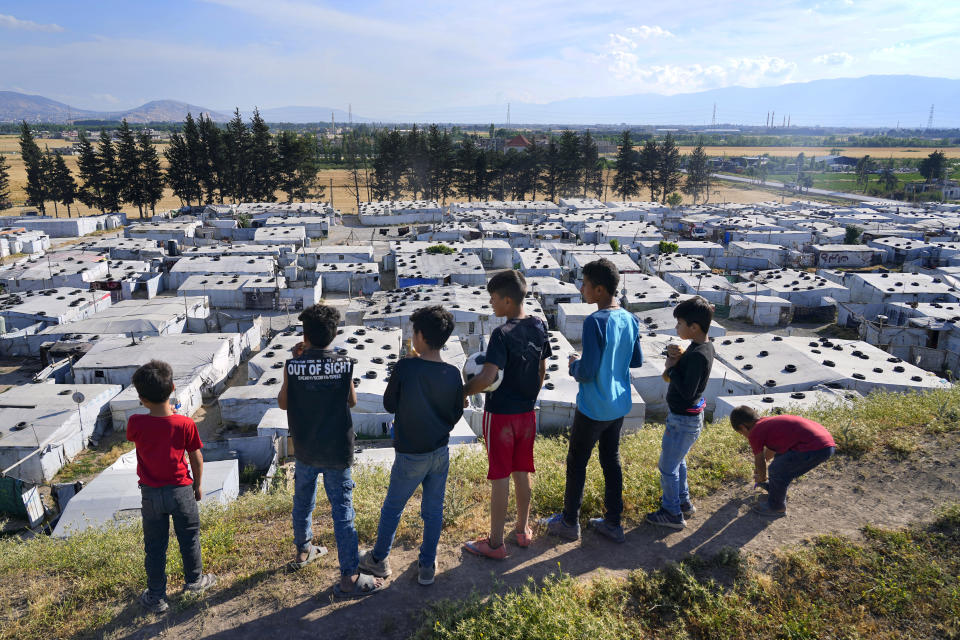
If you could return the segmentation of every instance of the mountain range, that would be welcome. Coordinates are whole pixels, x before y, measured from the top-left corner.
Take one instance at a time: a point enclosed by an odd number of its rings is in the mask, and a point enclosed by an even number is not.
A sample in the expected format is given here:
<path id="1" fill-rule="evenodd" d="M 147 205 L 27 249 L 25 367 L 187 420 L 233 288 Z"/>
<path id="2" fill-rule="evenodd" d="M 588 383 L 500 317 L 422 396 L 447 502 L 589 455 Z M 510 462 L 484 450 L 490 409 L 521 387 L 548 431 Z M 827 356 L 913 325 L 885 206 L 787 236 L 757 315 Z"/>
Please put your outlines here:
<path id="1" fill-rule="evenodd" d="M 876 75 L 857 78 L 832 79 L 757 88 L 732 87 L 675 95 L 647 93 L 619 96 L 574 98 L 541 104 L 517 102 L 510 104 L 510 121 L 514 124 L 560 124 L 583 125 L 597 124 L 702 125 L 773 125 L 842 126 L 925 128 L 933 105 L 933 128 L 960 127 L 960 80 L 910 75 Z M 173 100 L 157 100 L 126 111 L 96 111 L 77 109 L 48 98 L 0 90 L 0 122 L 20 121 L 57 123 L 89 119 L 118 120 L 125 118 L 132 123 L 183 121 L 188 111 L 196 115 L 203 112 L 219 123 L 229 119 L 231 109 L 216 110 Z M 352 115 L 352 122 L 505 123 L 508 105 L 503 104 L 460 107 L 444 107 L 387 118 L 377 114 L 374 107 L 364 116 Z M 338 124 L 348 121 L 347 111 L 317 106 L 291 106 L 260 109 L 267 122 L 329 122 L 332 115 Z"/>

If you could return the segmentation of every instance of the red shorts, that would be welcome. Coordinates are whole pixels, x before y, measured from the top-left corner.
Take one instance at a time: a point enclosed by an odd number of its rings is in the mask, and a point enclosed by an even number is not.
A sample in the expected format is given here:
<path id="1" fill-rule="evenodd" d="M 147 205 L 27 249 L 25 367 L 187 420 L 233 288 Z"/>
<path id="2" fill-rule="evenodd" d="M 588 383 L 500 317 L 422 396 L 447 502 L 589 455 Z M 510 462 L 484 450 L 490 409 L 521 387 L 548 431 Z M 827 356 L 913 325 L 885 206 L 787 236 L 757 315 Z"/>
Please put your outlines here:
<path id="1" fill-rule="evenodd" d="M 488 457 L 489 468 L 487 479 L 492 480 L 507 478 L 514 472 L 535 472 L 533 456 L 533 450 L 536 433 L 536 416 L 534 411 L 518 414 L 499 414 L 484 412 L 483 421 L 483 435 Z"/>

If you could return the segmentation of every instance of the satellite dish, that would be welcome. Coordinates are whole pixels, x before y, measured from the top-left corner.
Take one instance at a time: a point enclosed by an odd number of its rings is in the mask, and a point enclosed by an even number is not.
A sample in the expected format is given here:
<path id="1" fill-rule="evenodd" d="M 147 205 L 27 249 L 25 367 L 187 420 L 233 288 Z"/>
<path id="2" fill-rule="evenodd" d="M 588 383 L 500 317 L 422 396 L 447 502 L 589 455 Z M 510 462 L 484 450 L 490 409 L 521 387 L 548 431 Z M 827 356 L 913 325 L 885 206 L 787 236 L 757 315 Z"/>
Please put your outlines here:
<path id="1" fill-rule="evenodd" d="M 72 395 L 72 399 L 75 403 L 80 404 L 84 402 L 85 398 L 84 394 L 78 391 Z"/>

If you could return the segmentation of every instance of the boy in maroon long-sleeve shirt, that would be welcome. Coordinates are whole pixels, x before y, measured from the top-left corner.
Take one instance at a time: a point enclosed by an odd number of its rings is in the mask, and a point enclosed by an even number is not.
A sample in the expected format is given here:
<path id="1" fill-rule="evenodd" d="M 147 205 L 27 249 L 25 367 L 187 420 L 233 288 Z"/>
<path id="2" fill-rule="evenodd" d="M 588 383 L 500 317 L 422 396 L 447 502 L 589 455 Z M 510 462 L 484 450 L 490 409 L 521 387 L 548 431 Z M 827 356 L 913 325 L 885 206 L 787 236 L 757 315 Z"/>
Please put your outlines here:
<path id="1" fill-rule="evenodd" d="M 755 457 L 754 481 L 758 483 L 767 482 L 768 500 L 753 507 L 756 513 L 769 517 L 783 517 L 786 513 L 786 494 L 789 484 L 795 479 L 811 470 L 831 457 L 835 451 L 835 443 L 830 433 L 820 424 L 805 418 L 793 415 L 780 415 L 760 418 L 754 409 L 747 406 L 738 406 L 731 412 L 730 419 L 732 428 L 749 440 Z M 776 454 L 769 468 L 769 482 L 765 448 Z"/>

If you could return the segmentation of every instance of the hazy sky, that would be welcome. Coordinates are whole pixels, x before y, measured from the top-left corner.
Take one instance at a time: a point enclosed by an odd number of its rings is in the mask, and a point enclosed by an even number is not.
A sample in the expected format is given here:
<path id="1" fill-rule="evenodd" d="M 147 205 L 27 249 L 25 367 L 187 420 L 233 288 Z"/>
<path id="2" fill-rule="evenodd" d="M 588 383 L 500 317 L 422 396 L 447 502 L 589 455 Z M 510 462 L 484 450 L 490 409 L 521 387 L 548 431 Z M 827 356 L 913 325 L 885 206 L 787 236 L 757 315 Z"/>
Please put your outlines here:
<path id="1" fill-rule="evenodd" d="M 456 106 L 549 101 L 572 97 L 619 95 L 645 92 L 678 93 L 735 85 L 759 86 L 826 78 L 902 73 L 960 78 L 960 2 L 915 0 L 730 1 L 700 0 L 655 3 L 633 0 L 556 2 L 519 0 L 476 2 L 337 0 L 322 3 L 303 0 L 25 1 L 0 0 L 0 89 L 38 94 L 85 109 L 126 109 L 154 99 L 172 98 L 215 109 L 308 105 L 344 108 L 351 102 L 356 115 L 375 112 L 382 116 Z"/>

